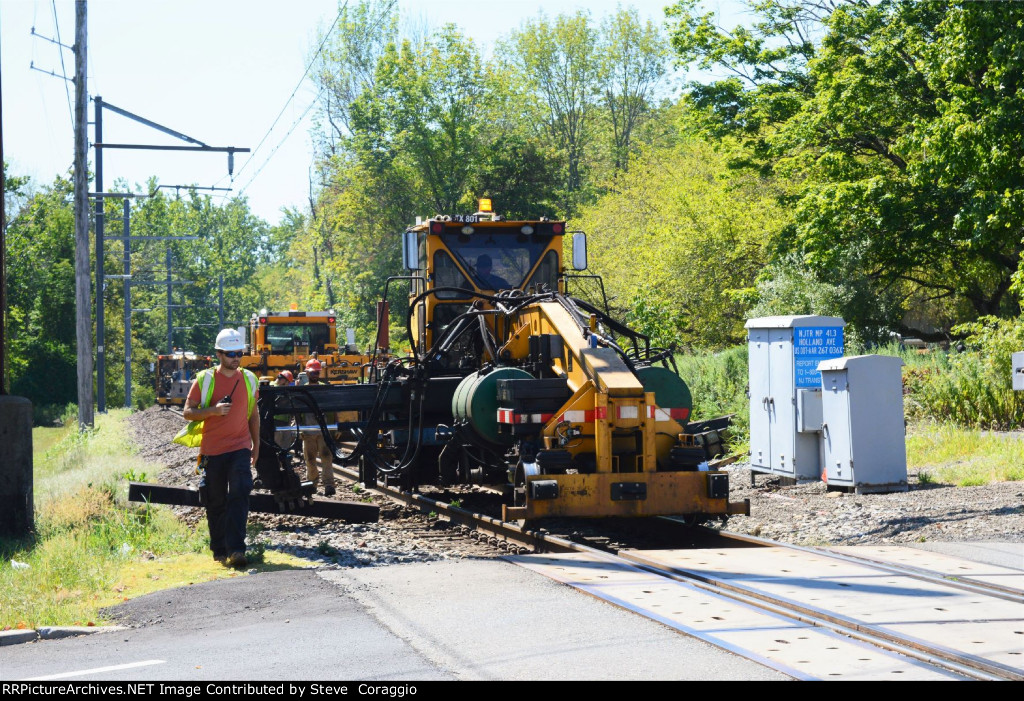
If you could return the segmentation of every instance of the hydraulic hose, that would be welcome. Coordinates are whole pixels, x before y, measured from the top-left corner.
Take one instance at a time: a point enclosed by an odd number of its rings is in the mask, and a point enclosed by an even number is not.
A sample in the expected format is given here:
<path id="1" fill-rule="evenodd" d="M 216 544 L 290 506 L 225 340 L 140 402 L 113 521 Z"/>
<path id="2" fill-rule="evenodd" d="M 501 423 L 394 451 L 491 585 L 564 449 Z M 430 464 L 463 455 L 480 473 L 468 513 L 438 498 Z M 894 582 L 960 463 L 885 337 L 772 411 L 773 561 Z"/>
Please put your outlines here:
<path id="1" fill-rule="evenodd" d="M 470 298 L 482 299 L 496 304 L 510 300 L 509 296 L 503 293 L 496 295 L 491 295 L 463 288 L 453 287 L 438 287 L 426 291 L 416 296 L 410 303 L 407 315 L 406 326 L 408 340 L 414 357 L 421 357 L 412 331 L 411 322 L 415 307 L 424 299 L 429 296 L 444 292 L 450 292 L 460 294 Z M 552 297 L 555 293 L 547 292 L 522 297 L 523 302 L 514 309 L 517 310 L 524 304 Z"/>

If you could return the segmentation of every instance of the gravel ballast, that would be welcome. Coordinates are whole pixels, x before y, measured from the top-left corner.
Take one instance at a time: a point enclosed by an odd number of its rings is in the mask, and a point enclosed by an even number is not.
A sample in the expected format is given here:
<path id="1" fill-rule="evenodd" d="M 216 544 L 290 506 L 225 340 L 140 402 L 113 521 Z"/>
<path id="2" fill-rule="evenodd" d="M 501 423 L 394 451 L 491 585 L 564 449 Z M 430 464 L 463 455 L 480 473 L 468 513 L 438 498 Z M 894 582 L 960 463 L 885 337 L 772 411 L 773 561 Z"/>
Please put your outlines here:
<path id="1" fill-rule="evenodd" d="M 851 545 L 985 541 L 1024 542 L 1024 482 L 1000 482 L 974 488 L 919 482 L 916 473 L 908 474 L 908 491 L 876 494 L 859 494 L 830 490 L 820 480 L 789 485 L 773 475 L 758 474 L 752 487 L 749 465 L 729 465 L 731 501 L 751 500 L 751 516 L 733 516 L 724 527 L 733 532 L 802 545 Z M 505 552 L 461 534 L 447 522 L 399 505 L 385 498 L 339 481 L 336 498 L 349 501 L 372 500 L 382 508 L 378 524 L 349 524 L 322 519 L 252 513 L 249 520 L 264 527 L 256 539 L 265 546 L 304 557 L 321 566 L 359 567 L 470 557 L 498 557 Z M 177 411 L 153 407 L 129 416 L 130 432 L 143 458 L 154 466 L 149 481 L 178 486 L 198 486 L 194 467 L 197 451 L 170 442 L 185 421 Z M 201 508 L 174 507 L 181 518 L 194 524 L 205 517 Z"/>

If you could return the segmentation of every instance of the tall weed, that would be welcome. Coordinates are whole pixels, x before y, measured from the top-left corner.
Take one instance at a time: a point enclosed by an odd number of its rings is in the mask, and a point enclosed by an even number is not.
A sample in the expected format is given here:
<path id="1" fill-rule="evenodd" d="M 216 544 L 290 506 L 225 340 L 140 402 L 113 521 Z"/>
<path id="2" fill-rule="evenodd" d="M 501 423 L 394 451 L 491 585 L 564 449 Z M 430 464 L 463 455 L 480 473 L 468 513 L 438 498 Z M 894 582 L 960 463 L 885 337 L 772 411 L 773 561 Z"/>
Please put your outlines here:
<path id="1" fill-rule="evenodd" d="M 681 376 L 690 389 L 694 405 L 691 421 L 701 421 L 729 414 L 734 415 L 728 438 L 728 448 L 731 454 L 747 454 L 749 446 L 748 353 L 746 344 L 715 353 L 706 353 L 691 355 L 677 355 L 675 359 Z"/>
<path id="2" fill-rule="evenodd" d="M 958 426 L 987 430 L 1004 430 L 1020 428 L 1024 423 L 1024 395 L 1012 389 L 1011 356 L 1013 352 L 1024 350 L 1024 323 L 1020 320 L 1001 320 L 986 316 L 975 323 L 959 326 L 953 331 L 967 335 L 963 351 L 938 351 L 922 354 L 903 352 L 905 409 L 908 419 L 947 422 Z"/>
<path id="3" fill-rule="evenodd" d="M 86 431 L 78 431 L 75 425 L 75 418 L 67 422 L 63 436 L 43 452 L 34 455 L 35 494 L 37 507 L 43 502 L 74 492 L 82 485 L 89 484 L 99 485 L 110 482 L 123 482 L 120 477 L 129 471 L 140 472 L 145 471 L 145 462 L 133 455 L 132 444 L 123 429 L 125 419 L 130 412 L 125 409 L 112 409 L 105 414 L 98 414 L 94 429 Z"/>

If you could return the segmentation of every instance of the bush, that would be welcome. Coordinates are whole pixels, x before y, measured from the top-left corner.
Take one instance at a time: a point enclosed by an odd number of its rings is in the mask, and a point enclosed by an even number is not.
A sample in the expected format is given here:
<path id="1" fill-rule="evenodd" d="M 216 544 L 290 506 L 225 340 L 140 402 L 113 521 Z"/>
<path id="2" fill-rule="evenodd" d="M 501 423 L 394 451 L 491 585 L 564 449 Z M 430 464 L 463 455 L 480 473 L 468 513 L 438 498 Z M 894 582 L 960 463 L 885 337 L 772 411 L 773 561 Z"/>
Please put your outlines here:
<path id="1" fill-rule="evenodd" d="M 845 330 L 846 355 L 853 355 L 851 351 L 885 339 L 888 331 L 899 319 L 901 311 L 898 297 L 892 290 L 877 290 L 870 279 L 862 276 L 853 276 L 847 271 L 833 271 L 825 278 L 811 270 L 798 255 L 792 254 L 767 267 L 759 277 L 751 297 L 752 304 L 747 312 L 747 319 L 769 316 L 811 314 L 844 318 L 847 323 Z"/>
<path id="2" fill-rule="evenodd" d="M 59 404 L 39 404 L 33 403 L 33 426 L 64 426 L 70 421 L 77 421 L 77 406 L 75 403 Z"/>
<path id="3" fill-rule="evenodd" d="M 749 449 L 748 353 L 746 344 L 720 352 L 691 355 L 679 355 L 675 357 L 680 375 L 690 388 L 694 404 L 692 421 L 702 421 L 729 414 L 735 415 L 728 439 L 729 453 L 746 455 Z"/>
<path id="4" fill-rule="evenodd" d="M 976 322 L 955 327 L 954 333 L 965 336 L 965 352 L 933 352 L 925 354 L 905 354 L 904 384 L 905 408 L 908 418 L 916 420 L 936 420 L 964 427 L 991 430 L 1004 430 L 1018 428 L 1024 423 L 1024 398 L 1012 389 L 1011 356 L 1013 352 L 1024 350 L 1024 323 L 1021 319 L 1001 320 L 991 317 L 984 317 Z"/>

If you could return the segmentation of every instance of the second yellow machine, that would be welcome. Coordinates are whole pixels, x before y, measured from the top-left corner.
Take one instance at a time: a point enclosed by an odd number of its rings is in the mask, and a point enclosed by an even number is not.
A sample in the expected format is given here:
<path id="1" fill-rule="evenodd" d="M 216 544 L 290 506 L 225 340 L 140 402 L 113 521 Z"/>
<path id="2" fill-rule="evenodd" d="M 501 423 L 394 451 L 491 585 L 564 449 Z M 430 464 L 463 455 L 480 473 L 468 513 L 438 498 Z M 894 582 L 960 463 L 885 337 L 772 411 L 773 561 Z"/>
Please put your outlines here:
<path id="1" fill-rule="evenodd" d="M 354 344 L 354 339 L 341 345 L 337 336 L 337 318 L 334 311 L 302 311 L 294 303 L 288 311 L 272 311 L 265 309 L 251 315 L 249 330 L 250 344 L 246 355 L 242 357 L 241 366 L 260 376 L 273 380 L 280 371 L 287 370 L 298 376 L 310 358 L 316 358 L 322 362 L 324 380 L 329 382 L 348 383 L 362 381 L 369 356 L 361 354 Z"/>
<path id="2" fill-rule="evenodd" d="M 508 221 L 485 211 L 459 217 L 437 217 L 410 228 L 401 236 L 406 273 L 387 282 L 411 286 L 405 320 L 409 356 L 371 362 L 369 382 L 350 385 L 264 388 L 259 401 L 264 433 L 258 468 L 263 486 L 284 488 L 294 457 L 273 442 L 274 415 L 314 412 L 339 464 L 358 464 L 366 482 L 384 479 L 410 489 L 420 485 L 486 484 L 502 487 L 506 497 L 503 514 L 505 519 L 675 515 L 698 521 L 749 513 L 749 504 L 729 502 L 729 474 L 714 467 L 720 454 L 719 422 L 690 423 L 692 404 L 689 388 L 675 371 L 670 350 L 651 348 L 650 339 L 612 318 L 605 308 L 570 295 L 567 288 L 586 277 L 586 235 L 572 232 L 572 262 L 568 266 L 564 255 L 565 223 L 558 220 Z M 325 416 L 341 411 L 352 420 L 329 426 Z M 334 430 L 347 431 L 350 441 L 340 446 L 331 438 Z"/>

